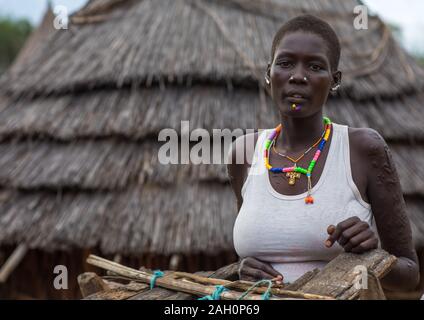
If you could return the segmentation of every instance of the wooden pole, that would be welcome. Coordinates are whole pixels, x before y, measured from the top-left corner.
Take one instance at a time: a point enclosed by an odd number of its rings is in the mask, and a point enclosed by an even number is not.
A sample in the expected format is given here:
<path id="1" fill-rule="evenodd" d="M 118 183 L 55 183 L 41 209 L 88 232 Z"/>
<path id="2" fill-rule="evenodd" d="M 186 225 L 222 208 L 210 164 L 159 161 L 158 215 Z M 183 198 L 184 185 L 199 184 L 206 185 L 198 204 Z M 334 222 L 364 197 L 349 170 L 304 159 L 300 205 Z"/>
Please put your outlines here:
<path id="1" fill-rule="evenodd" d="M 174 272 L 173 276 L 177 278 L 185 278 L 190 279 L 199 283 L 207 284 L 212 285 L 223 285 L 229 289 L 237 289 L 243 291 L 248 290 L 253 284 L 252 282 L 239 280 L 231 282 L 231 281 L 219 279 L 204 277 L 198 275 L 182 272 Z M 334 298 L 326 296 L 306 293 L 296 291 L 288 290 L 283 289 L 282 285 L 273 284 L 273 288 L 270 289 L 272 294 L 288 296 L 294 298 L 308 299 L 331 300 L 335 300 Z M 267 290 L 267 286 L 258 286 L 252 291 L 258 293 L 265 293 Z"/>
<path id="2" fill-rule="evenodd" d="M 28 248 L 25 244 L 20 244 L 13 252 L 3 265 L 0 270 L 0 283 L 5 283 L 10 275 L 12 273 L 22 260 L 27 252 Z"/>

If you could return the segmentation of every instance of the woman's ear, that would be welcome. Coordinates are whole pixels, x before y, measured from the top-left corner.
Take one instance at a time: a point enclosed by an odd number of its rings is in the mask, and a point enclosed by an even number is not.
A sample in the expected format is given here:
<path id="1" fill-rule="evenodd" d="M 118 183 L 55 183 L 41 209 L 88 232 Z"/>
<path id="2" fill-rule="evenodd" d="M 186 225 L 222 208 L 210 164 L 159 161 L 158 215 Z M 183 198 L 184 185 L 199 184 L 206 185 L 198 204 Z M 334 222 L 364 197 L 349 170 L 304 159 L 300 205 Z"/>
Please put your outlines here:
<path id="1" fill-rule="evenodd" d="M 341 71 L 337 71 L 332 74 L 332 77 L 330 93 L 333 95 L 334 95 L 338 92 L 337 91 L 341 84 L 342 75 Z"/>
<path id="2" fill-rule="evenodd" d="M 335 86 L 340 86 L 341 84 L 342 77 L 342 73 L 341 71 L 337 71 L 332 74 L 332 88 L 337 87 Z"/>

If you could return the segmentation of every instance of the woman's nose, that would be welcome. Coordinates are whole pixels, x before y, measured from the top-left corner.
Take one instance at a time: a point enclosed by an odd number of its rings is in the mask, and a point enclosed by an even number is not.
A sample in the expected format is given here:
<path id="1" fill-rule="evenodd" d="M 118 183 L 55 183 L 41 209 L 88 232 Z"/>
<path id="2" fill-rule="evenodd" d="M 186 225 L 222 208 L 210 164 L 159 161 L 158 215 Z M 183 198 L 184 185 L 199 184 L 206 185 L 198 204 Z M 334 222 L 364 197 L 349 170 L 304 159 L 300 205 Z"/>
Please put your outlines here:
<path id="1" fill-rule="evenodd" d="M 306 84 L 307 83 L 307 79 L 306 74 L 303 69 L 302 67 L 298 66 L 299 67 L 295 68 L 294 72 L 290 78 L 289 79 L 289 83 L 302 83 Z"/>

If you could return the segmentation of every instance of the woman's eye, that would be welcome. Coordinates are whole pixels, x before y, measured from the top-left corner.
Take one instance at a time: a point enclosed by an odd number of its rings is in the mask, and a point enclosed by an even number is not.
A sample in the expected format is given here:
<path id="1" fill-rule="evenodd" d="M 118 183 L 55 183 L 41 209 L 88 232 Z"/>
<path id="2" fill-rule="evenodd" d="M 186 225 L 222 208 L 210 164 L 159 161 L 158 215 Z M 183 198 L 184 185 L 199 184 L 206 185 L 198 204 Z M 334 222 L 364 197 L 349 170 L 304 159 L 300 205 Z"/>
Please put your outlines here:
<path id="1" fill-rule="evenodd" d="M 310 68 L 314 71 L 319 71 L 323 68 L 321 66 L 316 64 L 312 64 Z"/>
<path id="2" fill-rule="evenodd" d="M 277 64 L 282 67 L 285 68 L 289 67 L 291 64 L 289 61 L 279 61 Z"/>

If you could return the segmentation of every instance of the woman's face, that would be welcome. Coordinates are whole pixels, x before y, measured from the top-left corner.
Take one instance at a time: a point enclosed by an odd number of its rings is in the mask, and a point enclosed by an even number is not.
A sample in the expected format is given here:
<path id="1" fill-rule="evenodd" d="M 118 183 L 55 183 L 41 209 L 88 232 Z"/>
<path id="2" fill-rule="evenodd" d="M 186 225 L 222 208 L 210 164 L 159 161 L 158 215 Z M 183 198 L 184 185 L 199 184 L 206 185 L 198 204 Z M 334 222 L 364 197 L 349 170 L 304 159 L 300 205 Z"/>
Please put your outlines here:
<path id="1" fill-rule="evenodd" d="M 321 111 L 327 99 L 331 88 L 340 82 L 341 78 L 341 74 L 339 71 L 332 73 L 328 53 L 327 44 L 321 37 L 315 34 L 302 32 L 293 32 L 285 35 L 280 41 L 276 49 L 272 63 L 268 68 L 267 75 L 270 81 L 271 91 L 272 98 L 278 107 L 281 115 L 296 117 L 307 117 Z M 291 109 L 294 103 L 300 108 L 296 110 Z"/>

